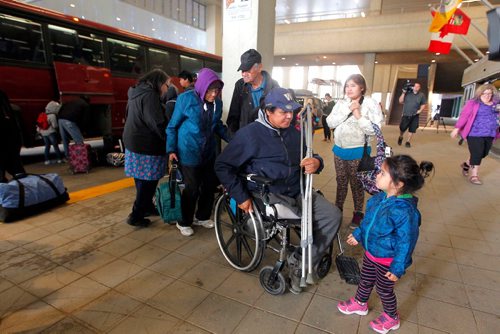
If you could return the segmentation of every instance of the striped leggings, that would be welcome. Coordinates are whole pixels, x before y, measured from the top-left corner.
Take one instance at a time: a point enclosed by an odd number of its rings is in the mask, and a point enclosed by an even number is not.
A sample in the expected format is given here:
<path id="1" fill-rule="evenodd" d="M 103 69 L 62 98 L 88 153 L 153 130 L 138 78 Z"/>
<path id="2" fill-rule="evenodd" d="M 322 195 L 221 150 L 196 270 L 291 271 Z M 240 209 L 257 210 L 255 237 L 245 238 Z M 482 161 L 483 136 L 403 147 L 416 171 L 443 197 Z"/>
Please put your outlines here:
<path id="1" fill-rule="evenodd" d="M 397 301 L 394 289 L 395 282 L 391 281 L 384 276 L 389 270 L 389 267 L 375 262 L 369 259 L 365 254 L 363 258 L 363 261 L 361 273 L 361 279 L 356 294 L 356 300 L 363 303 L 367 302 L 374 286 L 375 285 L 378 294 L 382 302 L 383 308 L 385 313 L 394 318 L 397 316 Z"/>
<path id="2" fill-rule="evenodd" d="M 351 189 L 354 205 L 354 211 L 363 212 L 364 200 L 364 191 L 361 183 L 356 174 L 360 160 L 343 160 L 336 156 L 334 156 L 334 162 L 336 174 L 337 188 L 335 205 L 343 212 L 343 207 L 348 191 L 348 184 L 351 183 Z"/>

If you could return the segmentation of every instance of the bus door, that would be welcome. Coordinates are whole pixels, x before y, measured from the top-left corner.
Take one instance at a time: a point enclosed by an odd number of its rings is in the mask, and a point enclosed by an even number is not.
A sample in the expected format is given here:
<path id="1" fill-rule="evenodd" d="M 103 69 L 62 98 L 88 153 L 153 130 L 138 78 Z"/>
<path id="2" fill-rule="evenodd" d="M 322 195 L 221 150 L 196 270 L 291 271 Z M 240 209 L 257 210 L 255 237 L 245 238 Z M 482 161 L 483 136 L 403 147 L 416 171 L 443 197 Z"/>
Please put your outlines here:
<path id="1" fill-rule="evenodd" d="M 90 100 L 91 110 L 91 114 L 87 116 L 88 121 L 83 130 L 87 137 L 103 137 L 105 142 L 112 132 L 111 119 L 111 111 L 115 102 L 112 79 L 110 70 L 104 67 L 90 66 L 83 64 L 78 64 L 54 61 L 54 66 L 58 89 L 60 93 L 61 102 L 64 103 L 83 95 L 87 96 Z"/>

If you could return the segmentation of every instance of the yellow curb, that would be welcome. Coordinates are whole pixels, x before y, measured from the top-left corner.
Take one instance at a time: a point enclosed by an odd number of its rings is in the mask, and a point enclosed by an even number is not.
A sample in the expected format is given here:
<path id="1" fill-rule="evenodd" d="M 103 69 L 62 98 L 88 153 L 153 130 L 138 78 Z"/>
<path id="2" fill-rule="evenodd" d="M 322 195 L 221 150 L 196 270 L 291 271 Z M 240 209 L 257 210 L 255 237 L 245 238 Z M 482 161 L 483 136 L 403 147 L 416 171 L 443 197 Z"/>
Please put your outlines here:
<path id="1" fill-rule="evenodd" d="M 67 203 L 73 203 L 93 198 L 107 194 L 113 192 L 126 188 L 134 186 L 134 178 L 126 178 L 120 180 L 108 183 L 93 187 L 88 188 L 78 191 L 69 193 L 70 199 Z"/>

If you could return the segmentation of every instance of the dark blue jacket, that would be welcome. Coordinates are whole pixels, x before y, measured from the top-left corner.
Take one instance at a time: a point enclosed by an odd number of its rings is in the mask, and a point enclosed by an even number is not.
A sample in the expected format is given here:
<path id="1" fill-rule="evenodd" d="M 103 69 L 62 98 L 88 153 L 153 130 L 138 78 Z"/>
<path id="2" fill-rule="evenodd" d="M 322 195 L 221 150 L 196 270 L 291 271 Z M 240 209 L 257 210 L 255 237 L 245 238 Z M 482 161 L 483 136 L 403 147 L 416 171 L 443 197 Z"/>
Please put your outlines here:
<path id="1" fill-rule="evenodd" d="M 292 125 L 286 129 L 276 129 L 270 126 L 260 110 L 258 120 L 240 129 L 216 160 L 215 170 L 219 179 L 231 196 L 240 204 L 250 198 L 249 191 L 255 190 L 255 184 L 246 182 L 237 176 L 241 173 L 247 174 L 251 173 L 277 180 L 276 184 L 270 187 L 270 192 L 291 197 L 295 197 L 300 194 L 300 178 L 302 174 L 299 164 L 301 160 L 300 133 Z M 319 159 L 321 163 L 319 171 L 323 168 L 323 160 L 316 154 L 314 157 Z"/>
<path id="2" fill-rule="evenodd" d="M 412 262 L 412 256 L 419 234 L 419 227 L 421 219 L 421 215 L 417 208 L 417 198 L 410 195 L 392 196 L 387 198 L 385 192 L 380 192 L 369 199 L 367 203 L 366 214 L 359 228 L 353 231 L 354 238 L 363 245 L 364 249 L 374 256 L 382 258 L 393 258 L 389 271 L 400 278 L 405 272 Z"/>

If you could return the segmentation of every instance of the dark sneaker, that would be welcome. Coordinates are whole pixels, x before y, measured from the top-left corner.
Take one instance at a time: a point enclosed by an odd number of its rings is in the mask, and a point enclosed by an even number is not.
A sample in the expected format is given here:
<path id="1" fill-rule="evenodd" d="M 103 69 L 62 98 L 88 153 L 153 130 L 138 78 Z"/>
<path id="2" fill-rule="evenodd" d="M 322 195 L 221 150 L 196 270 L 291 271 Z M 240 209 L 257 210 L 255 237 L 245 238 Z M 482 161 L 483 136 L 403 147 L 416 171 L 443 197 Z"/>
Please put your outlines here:
<path id="1" fill-rule="evenodd" d="M 405 147 L 410 148 L 411 146 L 410 142 L 406 142 L 405 145 Z"/>
<path id="2" fill-rule="evenodd" d="M 155 206 L 153 205 L 147 209 L 145 213 L 145 217 L 154 216 L 159 216 L 159 214 Z"/>
<path id="3" fill-rule="evenodd" d="M 302 290 L 300 286 L 301 274 L 301 261 L 300 256 L 301 255 L 296 252 L 294 252 L 288 256 L 287 261 L 289 269 L 289 273 L 290 283 L 289 290 L 294 294 L 299 294 Z"/>
<path id="4" fill-rule="evenodd" d="M 364 216 L 365 215 L 361 212 L 356 212 L 358 211 L 354 212 L 353 213 L 353 217 L 349 226 L 350 229 L 355 229 L 359 227 L 362 220 L 363 220 Z"/>
<path id="5" fill-rule="evenodd" d="M 398 145 L 401 145 L 403 140 L 403 137 L 401 136 L 398 137 L 398 143 L 397 141 Z"/>
<path id="6" fill-rule="evenodd" d="M 132 226 L 137 227 L 148 227 L 151 223 L 152 222 L 148 219 L 144 218 L 133 218 L 132 216 L 128 216 L 126 223 Z"/>

